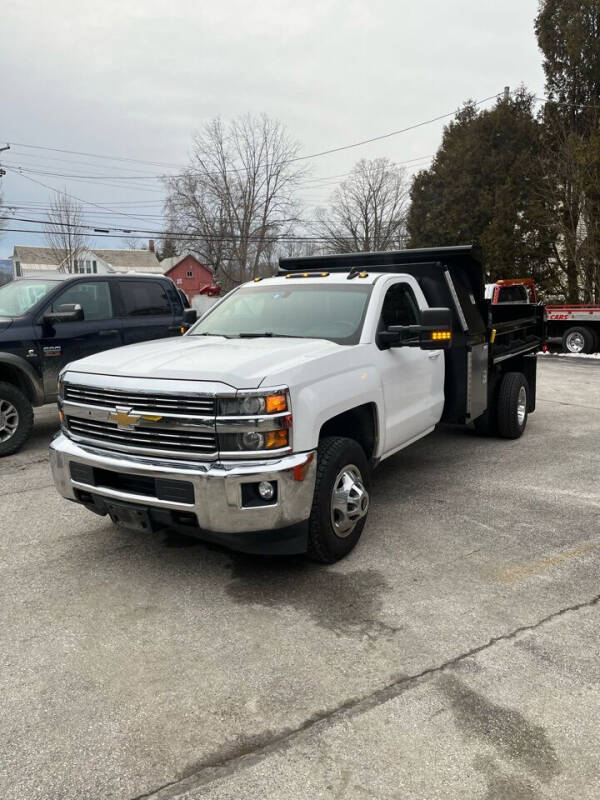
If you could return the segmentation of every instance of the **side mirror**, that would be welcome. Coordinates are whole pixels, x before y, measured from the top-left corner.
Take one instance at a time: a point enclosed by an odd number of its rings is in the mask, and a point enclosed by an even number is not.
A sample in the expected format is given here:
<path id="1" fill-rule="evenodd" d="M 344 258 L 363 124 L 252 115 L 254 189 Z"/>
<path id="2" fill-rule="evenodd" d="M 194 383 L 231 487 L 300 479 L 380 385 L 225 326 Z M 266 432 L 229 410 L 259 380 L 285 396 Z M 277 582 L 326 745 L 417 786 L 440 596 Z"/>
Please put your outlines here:
<path id="1" fill-rule="evenodd" d="M 193 308 L 185 308 L 183 314 L 183 320 L 185 324 L 191 325 L 197 321 L 197 310 Z"/>
<path id="2" fill-rule="evenodd" d="M 427 350 L 450 349 L 452 342 L 452 312 L 447 308 L 431 308 L 422 310 L 420 316 L 421 326 L 420 341 L 419 345 L 421 349 Z"/>
<path id="3" fill-rule="evenodd" d="M 46 312 L 43 318 L 43 322 L 51 324 L 66 322 L 82 321 L 84 318 L 84 313 L 80 304 L 63 304 L 58 306 L 56 310 Z"/>
<path id="4" fill-rule="evenodd" d="M 380 331 L 377 336 L 377 344 L 382 349 L 393 347 L 419 347 L 424 350 L 448 349 L 452 342 L 452 312 L 447 308 L 431 308 L 420 311 L 420 323 L 416 325 L 398 326 L 389 326 L 384 331 Z"/>

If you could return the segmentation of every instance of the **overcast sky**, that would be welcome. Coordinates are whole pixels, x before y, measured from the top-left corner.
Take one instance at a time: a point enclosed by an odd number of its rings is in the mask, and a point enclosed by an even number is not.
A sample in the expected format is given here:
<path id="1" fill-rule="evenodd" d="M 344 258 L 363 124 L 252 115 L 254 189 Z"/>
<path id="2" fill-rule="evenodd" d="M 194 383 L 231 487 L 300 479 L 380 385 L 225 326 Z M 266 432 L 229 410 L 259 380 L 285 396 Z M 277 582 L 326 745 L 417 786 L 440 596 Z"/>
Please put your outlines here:
<path id="1" fill-rule="evenodd" d="M 248 112 L 264 112 L 283 121 L 306 154 L 384 134 L 455 110 L 466 98 L 480 99 L 523 83 L 538 95 L 543 94 L 543 73 L 532 26 L 538 0 L 322 0 L 317 4 L 302 0 L 94 0 L 21 1 L 3 4 L 0 56 L 0 144 L 15 143 L 0 159 L 9 168 L 0 186 L 6 203 L 33 206 L 26 214 L 20 209 L 15 216 L 42 218 L 50 191 L 11 170 L 19 166 L 51 173 L 95 175 L 156 174 L 158 167 L 26 148 L 24 144 L 182 165 L 187 161 L 192 132 L 217 114 L 226 119 Z M 312 216 L 312 206 L 325 202 L 335 182 L 316 180 L 348 171 L 358 158 L 385 155 L 398 162 L 432 155 L 440 143 L 443 121 L 395 137 L 310 161 L 313 181 L 305 185 L 306 216 Z M 33 180 L 68 191 L 87 201 L 134 214 L 159 215 L 163 193 L 158 180 L 104 186 L 100 178 L 78 181 L 62 176 L 27 173 Z M 4 232 L 0 238 L 0 258 L 10 256 L 14 244 L 44 244 L 43 235 Z M 122 227 L 160 227 L 158 217 L 113 217 Z M 111 217 L 93 206 L 86 206 L 89 221 L 105 224 Z M 120 240 L 97 239 L 98 246 L 121 246 Z M 411 175 L 426 160 L 408 165 Z M 14 221 L 9 227 L 28 227 Z"/>

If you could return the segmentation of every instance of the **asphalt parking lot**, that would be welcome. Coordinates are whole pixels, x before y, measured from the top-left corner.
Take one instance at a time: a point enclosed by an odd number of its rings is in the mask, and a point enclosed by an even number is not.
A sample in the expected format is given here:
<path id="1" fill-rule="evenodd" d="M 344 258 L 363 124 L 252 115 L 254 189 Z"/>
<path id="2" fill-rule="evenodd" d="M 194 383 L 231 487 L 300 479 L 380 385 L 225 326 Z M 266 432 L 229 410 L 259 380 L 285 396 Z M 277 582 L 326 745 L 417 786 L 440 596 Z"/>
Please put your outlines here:
<path id="1" fill-rule="evenodd" d="M 600 797 L 600 588 L 600 363 L 544 358 L 539 366 L 538 407 L 521 441 L 485 440 L 462 430 L 441 430 L 384 463 L 377 472 L 371 514 L 359 547 L 344 561 L 327 568 L 297 558 L 268 559 L 245 556 L 164 534 L 146 536 L 114 528 L 109 522 L 59 498 L 52 485 L 45 451 L 57 423 L 53 407 L 39 410 L 34 438 L 20 454 L 0 460 L 1 626 L 0 796 L 5 800 L 47 800 L 285 798 L 449 798 L 499 800 Z"/>

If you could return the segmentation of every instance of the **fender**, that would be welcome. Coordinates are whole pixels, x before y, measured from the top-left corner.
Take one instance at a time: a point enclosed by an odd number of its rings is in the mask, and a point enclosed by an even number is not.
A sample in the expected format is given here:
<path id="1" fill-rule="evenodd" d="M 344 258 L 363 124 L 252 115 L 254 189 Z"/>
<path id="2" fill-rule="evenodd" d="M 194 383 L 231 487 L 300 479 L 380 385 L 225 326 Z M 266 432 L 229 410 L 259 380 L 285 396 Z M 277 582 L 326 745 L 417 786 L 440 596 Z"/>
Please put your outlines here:
<path id="1" fill-rule="evenodd" d="M 321 427 L 330 419 L 361 405 L 374 405 L 376 414 L 375 418 L 376 432 L 376 449 L 373 455 L 379 458 L 383 444 L 383 434 L 385 427 L 383 420 L 383 395 L 378 375 L 372 366 L 364 363 L 351 369 L 344 369 L 328 375 L 315 376 L 311 382 L 299 387 L 292 387 L 292 411 L 294 415 L 294 446 L 302 450 L 314 449 L 318 444 Z"/>
<path id="2" fill-rule="evenodd" d="M 33 405 L 42 405 L 45 401 L 45 397 L 41 378 L 37 375 L 29 363 L 23 358 L 12 353 L 0 352 L 0 374 L 2 365 L 7 365 L 17 370 L 24 378 L 30 390 Z"/>

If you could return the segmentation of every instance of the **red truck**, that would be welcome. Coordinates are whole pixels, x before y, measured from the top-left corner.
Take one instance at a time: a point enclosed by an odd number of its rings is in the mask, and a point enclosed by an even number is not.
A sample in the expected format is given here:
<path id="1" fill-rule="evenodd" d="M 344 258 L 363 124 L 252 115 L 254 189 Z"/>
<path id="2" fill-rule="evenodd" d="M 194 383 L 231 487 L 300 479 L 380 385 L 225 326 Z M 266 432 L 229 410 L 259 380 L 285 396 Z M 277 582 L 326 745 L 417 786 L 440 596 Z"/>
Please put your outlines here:
<path id="1" fill-rule="evenodd" d="M 546 304 L 548 340 L 561 340 L 563 352 L 588 354 L 600 351 L 600 304 Z M 500 280 L 493 284 L 486 284 L 486 296 L 493 304 L 539 302 L 534 280 L 530 278 Z"/>

